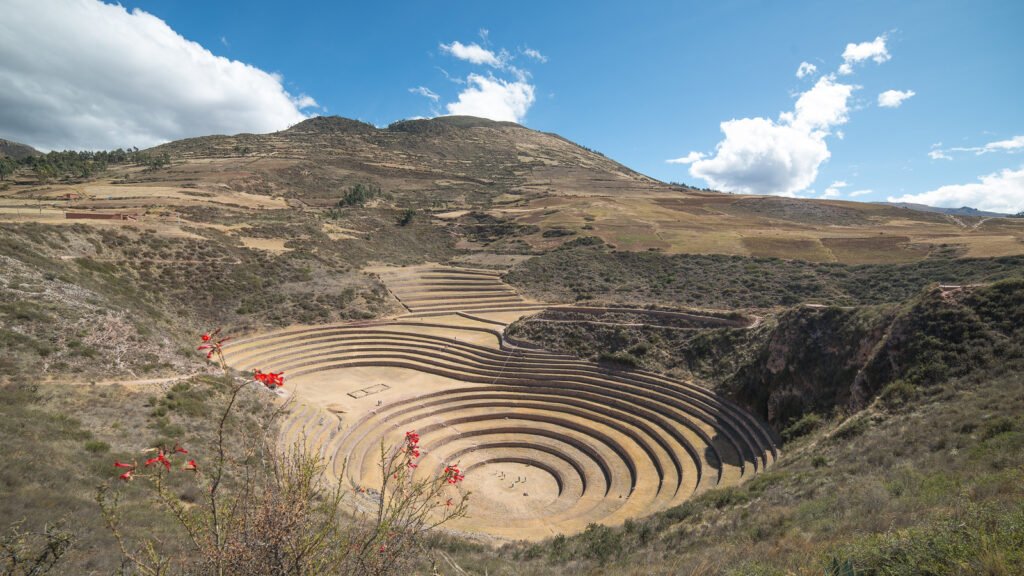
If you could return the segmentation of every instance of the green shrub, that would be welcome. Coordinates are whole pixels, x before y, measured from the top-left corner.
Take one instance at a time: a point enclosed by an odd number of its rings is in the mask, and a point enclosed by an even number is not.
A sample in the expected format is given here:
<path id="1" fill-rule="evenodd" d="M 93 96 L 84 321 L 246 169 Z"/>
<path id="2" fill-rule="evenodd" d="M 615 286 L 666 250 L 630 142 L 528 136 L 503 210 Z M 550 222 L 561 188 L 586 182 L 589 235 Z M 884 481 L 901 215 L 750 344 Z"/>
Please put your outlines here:
<path id="1" fill-rule="evenodd" d="M 109 452 L 110 448 L 109 444 L 103 441 L 97 440 L 90 440 L 85 442 L 84 447 L 85 451 L 95 454 L 100 454 L 104 453 Z"/>
<path id="2" fill-rule="evenodd" d="M 823 418 L 819 415 L 815 413 L 808 413 L 784 429 L 781 433 L 782 438 L 785 442 L 789 442 L 806 435 L 819 428 L 823 422 Z"/>
<path id="3" fill-rule="evenodd" d="M 1001 434 L 1014 431 L 1016 427 L 1014 421 L 1007 417 L 1002 417 L 989 422 L 985 425 L 981 433 L 982 440 L 989 440 Z"/>
<path id="4" fill-rule="evenodd" d="M 890 383 L 883 388 L 879 395 L 879 400 L 884 407 L 889 410 L 897 410 L 907 405 L 919 397 L 919 393 L 917 387 L 905 380 L 900 379 Z"/>
<path id="5" fill-rule="evenodd" d="M 589 558 L 596 560 L 599 564 L 603 564 L 622 553 L 622 538 L 619 532 L 603 525 L 590 523 L 581 536 L 584 554 Z"/>
<path id="6" fill-rule="evenodd" d="M 862 415 L 858 415 L 849 419 L 842 424 L 832 433 L 832 440 L 849 440 L 861 434 L 867 430 L 869 426 L 868 418 Z"/>

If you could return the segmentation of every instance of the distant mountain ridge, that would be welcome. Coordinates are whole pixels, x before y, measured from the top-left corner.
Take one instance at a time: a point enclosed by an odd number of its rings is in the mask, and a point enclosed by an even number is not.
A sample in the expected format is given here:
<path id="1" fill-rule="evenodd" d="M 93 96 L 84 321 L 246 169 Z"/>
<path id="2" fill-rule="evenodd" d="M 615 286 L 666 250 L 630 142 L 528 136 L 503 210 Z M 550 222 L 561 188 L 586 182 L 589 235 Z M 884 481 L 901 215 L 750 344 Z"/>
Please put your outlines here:
<path id="1" fill-rule="evenodd" d="M 0 157 L 8 157 L 19 160 L 32 156 L 38 156 L 43 154 L 41 152 L 28 145 L 0 138 Z"/>
<path id="2" fill-rule="evenodd" d="M 922 204 L 899 202 L 873 202 L 876 204 L 881 204 L 914 210 L 924 212 L 938 213 L 957 216 L 998 217 L 1005 217 L 1010 216 L 1010 214 L 979 210 L 971 207 L 965 206 L 958 208 L 951 208 L 935 207 Z"/>

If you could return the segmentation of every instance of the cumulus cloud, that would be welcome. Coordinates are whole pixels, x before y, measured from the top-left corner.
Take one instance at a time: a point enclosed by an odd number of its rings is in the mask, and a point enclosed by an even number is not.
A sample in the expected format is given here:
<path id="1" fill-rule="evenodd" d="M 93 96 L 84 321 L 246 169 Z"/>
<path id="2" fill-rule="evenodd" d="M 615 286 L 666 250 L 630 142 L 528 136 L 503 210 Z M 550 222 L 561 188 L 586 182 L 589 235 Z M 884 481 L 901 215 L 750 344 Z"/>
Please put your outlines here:
<path id="1" fill-rule="evenodd" d="M 466 45 L 454 40 L 451 44 L 441 44 L 442 50 L 453 57 L 477 65 L 485 65 L 496 69 L 485 75 L 472 73 L 459 83 L 464 85 L 456 100 L 445 105 L 448 114 L 476 116 L 501 121 L 522 122 L 527 112 L 535 101 L 535 87 L 530 81 L 530 73 L 512 64 L 516 56 L 504 49 L 496 52 L 476 44 Z M 527 48 L 521 53 L 541 63 L 546 62 L 546 57 L 535 49 Z M 482 28 L 480 35 L 488 46 L 489 33 Z M 452 79 L 450 75 L 442 70 L 447 78 Z"/>
<path id="2" fill-rule="evenodd" d="M 945 153 L 943 150 L 940 150 L 932 150 L 927 153 L 929 157 L 934 160 L 953 160 L 953 158 Z"/>
<path id="3" fill-rule="evenodd" d="M 800 95 L 792 111 L 780 114 L 778 121 L 761 117 L 728 120 L 719 124 L 725 138 L 717 145 L 715 156 L 694 161 L 689 168 L 691 175 L 705 179 L 711 186 L 725 191 L 758 194 L 792 195 L 806 188 L 817 178 L 819 166 L 831 156 L 825 141 L 832 128 L 848 122 L 849 100 L 856 86 L 839 83 L 829 76 L 822 76 L 811 89 Z"/>
<path id="4" fill-rule="evenodd" d="M 905 202 L 925 204 L 933 206 L 954 208 L 968 206 L 982 210 L 1013 214 L 1024 211 L 1024 167 L 1017 170 L 1007 169 L 980 177 L 977 183 L 947 185 L 928 192 L 887 198 L 891 202 Z"/>
<path id="5" fill-rule="evenodd" d="M 45 149 L 102 149 L 129 146 L 145 147 L 173 139 L 215 133 L 268 132 L 281 129 L 307 118 L 302 109 L 317 107 L 314 99 L 306 95 L 293 96 L 283 87 L 281 78 L 245 63 L 217 56 L 202 46 L 179 35 L 162 20 L 146 12 L 90 0 L 9 0 L 0 23 L 0 121 L 4 136 Z"/>
<path id="6" fill-rule="evenodd" d="M 856 44 L 852 43 L 847 44 L 842 56 L 844 62 L 839 69 L 839 74 L 846 75 L 853 73 L 853 65 L 863 62 L 870 59 L 879 64 L 884 63 L 892 58 L 888 51 L 886 45 L 886 36 L 882 35 L 869 42 L 865 42 Z"/>
<path id="7" fill-rule="evenodd" d="M 482 47 L 475 43 L 465 45 L 458 41 L 455 41 L 450 44 L 440 44 L 441 51 L 451 55 L 456 58 L 476 64 L 488 65 L 497 68 L 503 67 L 504 63 L 502 59 L 492 51 Z"/>
<path id="8" fill-rule="evenodd" d="M 796 72 L 796 77 L 802 79 L 807 76 L 815 74 L 817 70 L 817 68 L 814 64 L 804 61 L 799 66 Z"/>
<path id="9" fill-rule="evenodd" d="M 704 153 L 693 151 L 683 157 L 666 160 L 667 163 L 674 164 L 691 164 L 705 157 Z"/>
<path id="10" fill-rule="evenodd" d="M 471 73 L 467 78 L 467 88 L 459 94 L 458 101 L 447 104 L 448 114 L 477 116 L 499 121 L 520 122 L 535 100 L 534 86 L 522 80 L 509 81 L 493 77 L 487 77 Z"/>
<path id="11" fill-rule="evenodd" d="M 439 100 L 440 96 L 428 88 L 423 86 L 420 86 L 415 88 L 409 88 L 409 92 L 423 96 L 435 102 Z"/>
<path id="12" fill-rule="evenodd" d="M 715 157 L 697 161 L 690 165 L 690 174 L 707 180 L 712 187 L 726 191 L 756 194 L 775 194 L 792 196 L 795 192 L 806 188 L 816 179 L 819 165 L 831 156 L 822 135 L 801 130 L 791 125 L 759 117 L 730 120 L 719 124 L 725 138 L 717 145 Z"/>
<path id="13" fill-rule="evenodd" d="M 916 93 L 911 90 L 904 91 L 894 90 L 888 90 L 878 95 L 878 104 L 880 107 L 893 108 L 898 108 L 906 100 L 914 96 Z"/>

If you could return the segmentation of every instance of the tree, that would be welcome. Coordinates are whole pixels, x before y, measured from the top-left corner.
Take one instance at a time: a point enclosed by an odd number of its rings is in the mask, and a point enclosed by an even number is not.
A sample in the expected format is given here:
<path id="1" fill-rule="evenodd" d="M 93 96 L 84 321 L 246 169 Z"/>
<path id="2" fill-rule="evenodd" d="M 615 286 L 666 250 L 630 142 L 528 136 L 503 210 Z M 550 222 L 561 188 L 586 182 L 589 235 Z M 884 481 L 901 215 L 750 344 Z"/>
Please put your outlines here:
<path id="1" fill-rule="evenodd" d="M 402 215 L 398 221 L 399 226 L 405 226 L 411 223 L 416 215 L 416 210 L 409 208 L 404 211 Z"/>
<path id="2" fill-rule="evenodd" d="M 12 175 L 15 171 L 17 167 L 17 163 L 13 159 L 6 157 L 0 157 L 0 181 L 5 180 L 7 176 Z"/>

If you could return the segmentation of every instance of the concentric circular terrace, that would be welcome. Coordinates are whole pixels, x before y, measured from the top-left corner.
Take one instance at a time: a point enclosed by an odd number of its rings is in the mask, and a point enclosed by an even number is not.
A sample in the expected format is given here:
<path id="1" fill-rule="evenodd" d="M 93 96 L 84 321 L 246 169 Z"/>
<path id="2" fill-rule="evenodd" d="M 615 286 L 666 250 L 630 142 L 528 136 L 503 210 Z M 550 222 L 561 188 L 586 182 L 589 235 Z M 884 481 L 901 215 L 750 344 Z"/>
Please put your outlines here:
<path id="1" fill-rule="evenodd" d="M 778 457 L 771 430 L 743 410 L 704 388 L 642 371 L 609 370 L 592 363 L 526 346 L 503 337 L 502 326 L 539 305 L 521 299 L 493 274 L 447 268 L 423 267 L 382 272 L 381 277 L 412 314 L 388 321 L 292 328 L 237 341 L 225 351 L 233 368 L 284 371 L 298 400 L 281 433 L 288 442 L 301 438 L 331 461 L 331 470 L 343 483 L 371 487 L 380 484 L 378 462 L 380 442 L 399 443 L 405 431 L 414 428 L 422 435 L 423 457 L 417 474 L 436 474 L 446 463 L 459 462 L 467 477 L 461 488 L 472 492 L 469 518 L 462 519 L 454 528 L 508 538 L 537 538 L 580 531 L 592 522 L 614 524 L 679 504 L 700 491 L 737 482 L 766 468 Z M 458 291 L 471 284 L 464 300 Z M 419 295 L 445 294 L 437 300 Z"/>

